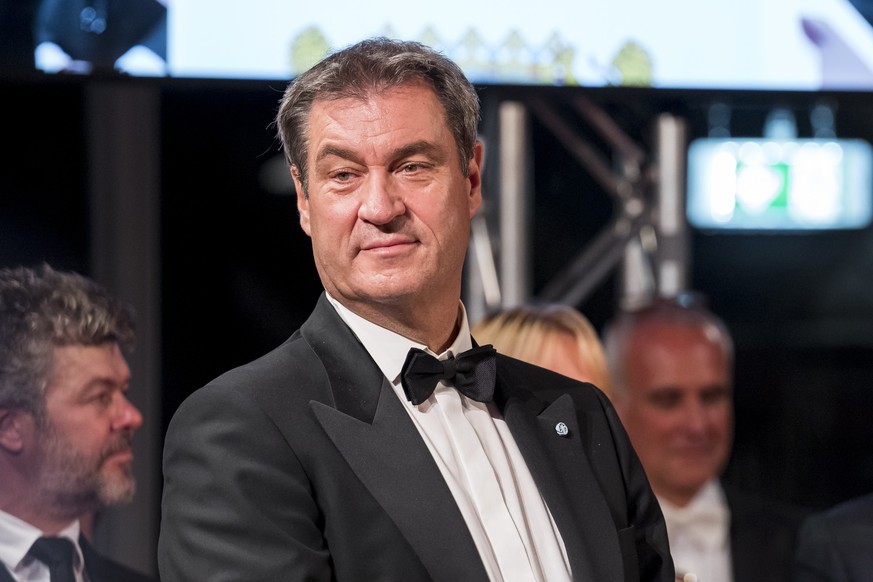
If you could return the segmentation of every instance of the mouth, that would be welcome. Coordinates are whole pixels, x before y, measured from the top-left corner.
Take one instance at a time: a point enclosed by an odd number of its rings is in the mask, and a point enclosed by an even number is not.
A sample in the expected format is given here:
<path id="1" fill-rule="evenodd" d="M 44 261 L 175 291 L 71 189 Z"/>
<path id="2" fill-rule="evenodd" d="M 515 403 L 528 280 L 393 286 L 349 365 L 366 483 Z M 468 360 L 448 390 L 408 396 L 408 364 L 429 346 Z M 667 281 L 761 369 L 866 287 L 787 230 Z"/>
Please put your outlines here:
<path id="1" fill-rule="evenodd" d="M 133 452 L 130 448 L 126 449 L 118 450 L 109 454 L 104 457 L 104 462 L 113 463 L 128 463 L 133 461 Z"/>
<path id="2" fill-rule="evenodd" d="M 397 237 L 389 239 L 374 241 L 365 244 L 360 247 L 360 251 L 365 253 L 388 256 L 400 254 L 407 251 L 418 243 L 414 239 L 402 238 Z"/>
<path id="3" fill-rule="evenodd" d="M 103 458 L 104 463 L 130 463 L 133 459 L 133 453 L 131 445 L 131 437 L 121 438 L 116 440 L 104 451 Z"/>
<path id="4" fill-rule="evenodd" d="M 711 447 L 688 447 L 680 450 L 676 451 L 677 455 L 687 460 L 692 461 L 708 460 L 713 456 L 714 452 Z"/>

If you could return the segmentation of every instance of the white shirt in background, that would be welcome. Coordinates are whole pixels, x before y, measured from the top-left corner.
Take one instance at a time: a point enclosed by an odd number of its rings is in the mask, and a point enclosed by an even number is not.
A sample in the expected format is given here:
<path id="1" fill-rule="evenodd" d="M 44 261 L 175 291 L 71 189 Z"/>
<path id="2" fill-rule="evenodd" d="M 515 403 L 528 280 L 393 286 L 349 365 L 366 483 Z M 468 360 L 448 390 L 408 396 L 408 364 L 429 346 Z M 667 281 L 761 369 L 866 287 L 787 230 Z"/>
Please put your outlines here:
<path id="1" fill-rule="evenodd" d="M 674 563 L 677 575 L 695 574 L 697 582 L 733 582 L 730 545 L 730 513 L 723 490 L 717 480 L 708 481 L 686 507 L 678 507 L 663 499 L 658 498 L 666 523 L 671 553 Z"/>

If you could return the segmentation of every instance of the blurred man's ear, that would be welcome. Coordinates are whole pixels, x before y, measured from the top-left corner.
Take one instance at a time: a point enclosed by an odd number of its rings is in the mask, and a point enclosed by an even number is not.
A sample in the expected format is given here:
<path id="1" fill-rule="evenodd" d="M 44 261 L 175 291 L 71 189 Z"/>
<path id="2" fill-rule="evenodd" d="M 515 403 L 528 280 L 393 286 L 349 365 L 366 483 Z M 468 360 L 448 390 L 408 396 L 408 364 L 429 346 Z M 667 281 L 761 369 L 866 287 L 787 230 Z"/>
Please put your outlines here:
<path id="1" fill-rule="evenodd" d="M 301 227 L 308 236 L 311 236 L 310 221 L 309 214 L 308 197 L 303 186 L 299 170 L 296 166 L 291 166 L 290 170 L 296 190 L 297 198 L 297 205 Z"/>
<path id="2" fill-rule="evenodd" d="M 25 439 L 25 429 L 24 424 L 26 420 L 31 418 L 31 415 L 14 408 L 6 408 L 0 407 L 0 449 L 11 454 L 17 454 L 21 452 L 23 448 Z"/>

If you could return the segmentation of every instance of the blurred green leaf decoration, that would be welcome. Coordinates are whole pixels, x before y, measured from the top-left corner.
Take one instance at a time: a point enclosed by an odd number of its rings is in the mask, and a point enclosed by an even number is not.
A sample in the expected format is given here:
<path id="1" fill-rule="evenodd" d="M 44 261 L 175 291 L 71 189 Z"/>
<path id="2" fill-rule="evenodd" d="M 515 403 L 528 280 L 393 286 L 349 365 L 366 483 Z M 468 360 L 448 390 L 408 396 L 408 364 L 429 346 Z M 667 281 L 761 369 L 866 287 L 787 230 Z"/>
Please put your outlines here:
<path id="1" fill-rule="evenodd" d="M 490 46 L 477 29 L 471 27 L 454 43 L 447 42 L 431 25 L 421 31 L 417 40 L 441 52 L 456 62 L 470 78 L 480 81 L 512 82 L 566 85 L 577 84 L 573 74 L 574 48 L 555 31 L 541 46 L 531 44 L 519 30 L 513 30 L 496 46 Z M 334 49 L 324 34 L 315 26 L 310 26 L 293 39 L 291 49 L 292 75 L 298 75 L 306 71 Z M 380 35 L 390 38 L 399 38 L 390 24 L 386 24 Z"/>
<path id="2" fill-rule="evenodd" d="M 331 48 L 327 40 L 317 27 L 313 26 L 306 29 L 295 38 L 292 44 L 291 53 L 292 75 L 297 75 L 303 73 L 317 63 L 328 54 Z"/>
<path id="3" fill-rule="evenodd" d="M 653 63 L 647 51 L 634 41 L 630 40 L 625 43 L 612 61 L 613 66 L 619 74 L 620 84 L 624 86 L 651 87 L 653 79 Z"/>

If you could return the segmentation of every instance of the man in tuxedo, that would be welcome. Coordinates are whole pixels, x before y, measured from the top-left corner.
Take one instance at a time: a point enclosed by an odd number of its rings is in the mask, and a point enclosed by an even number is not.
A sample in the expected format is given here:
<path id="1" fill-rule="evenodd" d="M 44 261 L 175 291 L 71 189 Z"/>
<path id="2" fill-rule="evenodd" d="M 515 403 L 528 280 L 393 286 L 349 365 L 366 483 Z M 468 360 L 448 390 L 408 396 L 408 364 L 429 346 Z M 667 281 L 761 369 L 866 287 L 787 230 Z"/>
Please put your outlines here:
<path id="1" fill-rule="evenodd" d="M 864 582 L 870 580 L 873 569 L 873 493 L 844 502 L 828 510 L 808 517 L 804 522 L 800 530 L 792 578 L 792 582 Z"/>
<path id="2" fill-rule="evenodd" d="M 479 108 L 475 91 L 455 63 L 419 44 L 373 38 L 333 54 L 289 84 L 276 120 L 296 188 L 301 227 L 311 238 L 316 266 L 325 290 L 309 319 L 283 345 L 256 361 L 226 373 L 189 397 L 174 414 L 165 440 L 163 512 L 158 556 L 164 581 L 227 580 L 454 581 L 674 580 L 663 520 L 639 462 L 608 400 L 595 388 L 494 353 L 490 346 L 475 347 L 459 293 L 471 219 L 481 204 L 482 145 L 476 139 Z"/>
<path id="3" fill-rule="evenodd" d="M 679 576 L 690 573 L 707 582 L 770 582 L 788 580 L 796 533 L 800 518 L 797 513 L 726 486 L 719 478 L 730 456 L 733 432 L 732 390 L 733 342 L 723 322 L 701 304 L 700 299 L 690 294 L 671 299 L 659 299 L 637 310 L 622 313 L 606 326 L 604 341 L 613 382 L 613 401 L 649 478 L 665 516 L 674 563 Z"/>
<path id="4" fill-rule="evenodd" d="M 148 578 L 98 555 L 80 531 L 79 516 L 112 505 L 129 502 L 133 495 L 131 439 L 143 422 L 140 413 L 126 398 L 130 371 L 120 349 L 133 343 L 134 335 L 131 313 L 93 282 L 77 274 L 59 272 L 45 266 L 35 269 L 24 268 L 0 269 L 0 493 L 0 582 L 60 582 L 147 582 Z"/>

